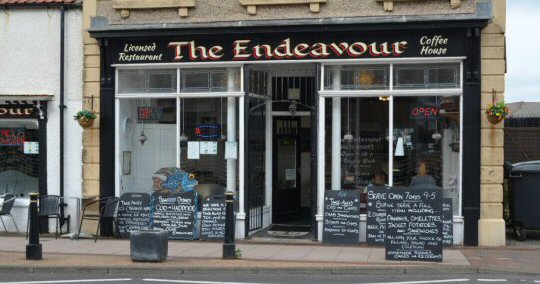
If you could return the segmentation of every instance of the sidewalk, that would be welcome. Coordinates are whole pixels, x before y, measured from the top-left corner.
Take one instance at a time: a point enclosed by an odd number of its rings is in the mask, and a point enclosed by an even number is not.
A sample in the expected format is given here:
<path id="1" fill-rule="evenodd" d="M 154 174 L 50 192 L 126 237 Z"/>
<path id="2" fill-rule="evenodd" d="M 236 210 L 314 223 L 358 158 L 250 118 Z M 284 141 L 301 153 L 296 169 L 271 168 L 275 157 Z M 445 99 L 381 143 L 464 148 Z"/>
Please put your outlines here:
<path id="1" fill-rule="evenodd" d="M 446 272 L 454 274 L 475 273 L 508 272 L 540 274 L 540 249 L 532 248 L 513 249 L 509 248 L 493 249 L 472 248 L 458 249 L 445 249 L 443 263 L 431 263 L 388 261 L 384 260 L 384 248 L 379 248 L 360 246 L 326 246 L 318 244 L 308 245 L 260 244 L 241 242 L 236 246 L 243 253 L 240 260 L 222 260 L 222 243 L 191 241 L 170 241 L 167 261 L 160 263 L 140 263 L 132 262 L 129 257 L 129 240 L 100 239 L 96 244 L 93 240 L 83 239 L 79 241 L 66 239 L 41 238 L 44 259 L 40 261 L 25 261 L 25 250 L 27 241 L 24 237 L 2 236 L 0 240 L 0 270 L 20 269 L 31 272 L 56 270 L 71 271 L 94 269 L 102 274 L 120 270 L 133 270 L 139 272 L 149 269 L 166 269 L 175 274 L 244 273 L 274 273 L 278 271 L 282 273 L 352 273 L 375 274 L 436 274 Z"/>

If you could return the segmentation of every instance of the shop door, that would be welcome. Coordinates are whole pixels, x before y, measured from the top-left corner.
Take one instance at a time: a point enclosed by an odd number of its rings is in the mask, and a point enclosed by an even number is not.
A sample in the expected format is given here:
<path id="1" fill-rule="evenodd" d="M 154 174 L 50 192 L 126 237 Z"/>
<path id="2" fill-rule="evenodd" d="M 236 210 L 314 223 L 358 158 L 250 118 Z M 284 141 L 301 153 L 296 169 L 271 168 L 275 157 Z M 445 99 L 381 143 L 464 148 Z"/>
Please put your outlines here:
<path id="1" fill-rule="evenodd" d="M 247 96 L 245 96 L 245 136 L 246 142 L 245 169 L 246 177 L 245 204 L 247 205 L 246 212 L 246 236 L 251 232 L 261 229 L 263 226 L 264 215 L 263 210 L 266 200 L 265 201 L 266 147 L 266 120 L 267 114 L 266 109 L 266 105 L 269 101 L 268 84 L 269 73 L 267 71 L 253 70 L 251 66 L 245 66 L 245 88 L 247 91 Z"/>
<path id="2" fill-rule="evenodd" d="M 299 117 L 279 117 L 274 119 L 274 151 L 273 155 L 274 159 L 273 163 L 274 167 L 273 188 L 273 223 L 287 223 L 299 219 L 301 200 L 301 174 L 300 135 L 300 121 Z"/>

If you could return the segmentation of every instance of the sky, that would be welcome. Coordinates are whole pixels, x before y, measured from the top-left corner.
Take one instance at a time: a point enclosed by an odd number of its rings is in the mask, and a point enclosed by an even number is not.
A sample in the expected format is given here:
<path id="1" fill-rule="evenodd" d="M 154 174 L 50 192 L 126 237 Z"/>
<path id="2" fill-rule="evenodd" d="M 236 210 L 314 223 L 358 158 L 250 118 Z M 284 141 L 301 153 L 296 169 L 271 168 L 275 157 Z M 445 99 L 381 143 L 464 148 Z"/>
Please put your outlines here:
<path id="1" fill-rule="evenodd" d="M 506 87 L 505 102 L 531 101 L 540 102 L 540 33 L 537 26 L 540 22 L 540 0 L 507 0 L 507 29 L 506 33 L 507 41 L 507 66 Z"/>

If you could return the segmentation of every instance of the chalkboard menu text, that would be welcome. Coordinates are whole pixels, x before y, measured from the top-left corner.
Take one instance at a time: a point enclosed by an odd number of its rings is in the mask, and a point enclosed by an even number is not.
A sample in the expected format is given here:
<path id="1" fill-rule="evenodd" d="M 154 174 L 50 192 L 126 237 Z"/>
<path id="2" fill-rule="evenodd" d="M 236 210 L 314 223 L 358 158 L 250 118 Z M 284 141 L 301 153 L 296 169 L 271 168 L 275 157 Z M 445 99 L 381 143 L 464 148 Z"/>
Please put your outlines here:
<path id="1" fill-rule="evenodd" d="M 443 198 L 442 207 L 442 211 L 443 231 L 442 229 L 443 235 L 443 245 L 446 246 L 452 246 L 453 244 L 453 212 L 452 205 L 453 203 L 451 198 Z"/>
<path id="2" fill-rule="evenodd" d="M 209 198 L 202 203 L 202 212 L 201 233 L 200 235 L 202 240 L 223 240 L 225 235 L 226 204 L 224 200 L 212 200 Z"/>
<path id="3" fill-rule="evenodd" d="M 360 203 L 360 196 L 358 191 L 333 191 L 327 190 L 325 194 L 324 203 L 323 234 L 323 242 L 329 244 L 357 244 L 359 240 Z"/>
<path id="4" fill-rule="evenodd" d="M 386 215 L 387 213 L 386 246 L 386 260 L 405 260 L 441 262 L 443 257 L 442 244 L 442 195 L 440 189 L 421 189 L 403 188 L 395 187 L 388 194 Z"/>
<path id="5" fill-rule="evenodd" d="M 169 239 L 193 239 L 195 235 L 195 216 L 197 208 L 197 197 L 195 192 L 185 192 L 187 193 L 171 194 L 163 194 L 155 193 L 152 195 L 150 225 L 154 229 L 160 229 L 168 231 L 170 235 Z"/>
<path id="6" fill-rule="evenodd" d="M 366 238 L 368 244 L 377 245 L 384 245 L 385 241 L 386 220 L 387 196 L 390 191 L 387 186 L 369 186 L 367 190 L 367 215 Z"/>
<path id="7" fill-rule="evenodd" d="M 131 231 L 149 229 L 150 213 L 150 196 L 145 193 L 123 193 L 120 199 L 117 211 L 117 223 L 120 235 L 123 237 L 127 237 Z"/>

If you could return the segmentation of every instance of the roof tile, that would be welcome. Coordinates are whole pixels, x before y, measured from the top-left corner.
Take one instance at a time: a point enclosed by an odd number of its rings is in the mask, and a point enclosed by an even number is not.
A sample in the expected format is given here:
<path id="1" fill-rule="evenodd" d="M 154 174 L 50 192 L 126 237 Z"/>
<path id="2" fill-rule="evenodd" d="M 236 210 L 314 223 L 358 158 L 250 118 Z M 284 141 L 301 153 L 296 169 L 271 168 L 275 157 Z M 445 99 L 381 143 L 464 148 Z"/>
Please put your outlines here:
<path id="1" fill-rule="evenodd" d="M 76 2 L 76 0 L 0 0 L 0 5 L 12 5 L 31 4 L 58 4 L 60 3 L 71 4 Z"/>

